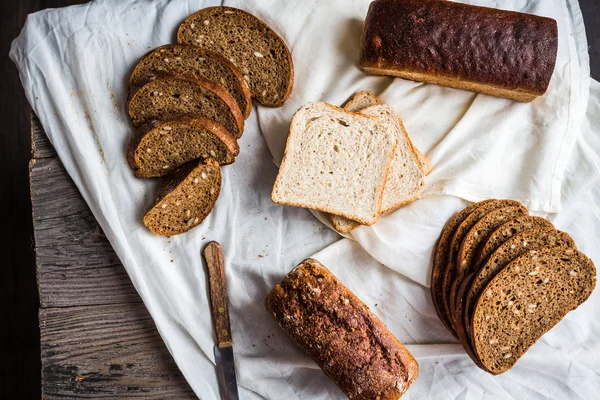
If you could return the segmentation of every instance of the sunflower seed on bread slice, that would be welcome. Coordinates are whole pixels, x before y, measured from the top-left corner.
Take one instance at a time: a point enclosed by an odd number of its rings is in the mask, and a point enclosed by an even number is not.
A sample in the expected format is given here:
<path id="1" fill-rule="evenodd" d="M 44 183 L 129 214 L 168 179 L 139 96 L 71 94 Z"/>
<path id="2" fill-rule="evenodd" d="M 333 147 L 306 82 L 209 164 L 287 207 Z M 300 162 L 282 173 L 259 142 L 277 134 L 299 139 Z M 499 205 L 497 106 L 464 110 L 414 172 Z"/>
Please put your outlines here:
<path id="1" fill-rule="evenodd" d="M 211 158 L 187 163 L 167 177 L 162 183 L 157 192 L 153 206 L 146 214 L 143 219 L 144 224 L 156 235 L 172 236 L 186 232 L 198 225 L 209 215 L 213 208 L 219 195 L 221 187 L 221 176 L 219 164 Z"/>
<path id="2" fill-rule="evenodd" d="M 171 120 L 158 120 L 141 126 L 130 143 L 128 154 L 128 162 L 138 177 L 145 178 L 163 176 L 168 174 L 188 161 L 201 158 L 212 158 L 221 165 L 233 163 L 239 152 L 239 147 L 236 139 L 223 126 L 208 118 L 189 116 L 182 116 Z"/>
<path id="3" fill-rule="evenodd" d="M 220 124 L 231 133 L 234 137 L 238 138 L 242 135 L 244 124 L 244 118 L 236 102 L 223 86 L 205 78 L 188 74 L 189 75 L 163 75 L 155 80 L 149 82 L 140 88 L 134 89 L 131 94 L 127 106 L 128 112 L 135 127 L 137 127 L 148 121 L 175 118 L 180 115 L 189 114 L 201 116 L 211 119 Z"/>
<path id="4" fill-rule="evenodd" d="M 341 108 L 322 102 L 312 102 L 304 105 L 296 112 L 292 120 L 283 158 L 272 193 L 272 200 L 276 203 L 313 209 L 345 217 L 367 225 L 373 225 L 378 219 L 385 184 L 397 143 L 397 137 L 392 131 L 378 122 L 377 118 L 349 112 Z"/>
<path id="5" fill-rule="evenodd" d="M 536 250 L 531 250 L 513 261 L 498 273 L 484 289 L 475 306 L 472 321 L 474 350 L 486 370 L 493 374 L 500 374 L 513 367 L 519 358 L 544 334 L 553 327 L 569 312 L 575 309 L 589 298 L 596 284 L 596 269 L 592 261 L 581 252 L 568 247 L 546 247 Z"/>
<path id="6" fill-rule="evenodd" d="M 247 80 L 253 97 L 265 106 L 281 106 L 287 99 L 291 93 L 293 84 L 293 65 L 291 55 L 284 41 L 270 28 L 263 22 L 251 14 L 243 10 L 235 8 L 222 6 L 205 8 L 189 16 L 180 26 L 177 33 L 177 39 L 179 43 L 195 45 L 221 54 L 239 68 L 243 76 Z"/>
<path id="7" fill-rule="evenodd" d="M 251 97 L 249 88 L 241 73 L 235 65 L 219 54 L 196 46 L 188 45 L 165 45 L 152 50 L 141 59 L 134 69 L 130 77 L 130 86 L 135 87 L 140 87 L 149 82 L 156 79 L 166 72 L 174 74 L 184 73 L 204 77 L 223 86 L 236 101 L 245 119 L 249 116 L 251 109 Z"/>

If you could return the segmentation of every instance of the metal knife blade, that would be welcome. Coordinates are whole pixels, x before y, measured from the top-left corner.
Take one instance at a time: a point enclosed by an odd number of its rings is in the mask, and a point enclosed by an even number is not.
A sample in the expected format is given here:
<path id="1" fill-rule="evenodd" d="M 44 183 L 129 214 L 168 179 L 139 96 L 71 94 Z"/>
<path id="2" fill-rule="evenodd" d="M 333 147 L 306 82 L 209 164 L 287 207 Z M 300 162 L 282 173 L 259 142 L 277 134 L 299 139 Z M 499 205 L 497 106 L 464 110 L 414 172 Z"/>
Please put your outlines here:
<path id="1" fill-rule="evenodd" d="M 231 332 L 228 309 L 228 302 L 222 249 L 219 243 L 213 241 L 208 244 L 202 253 L 207 266 L 209 281 L 209 290 L 211 306 L 211 313 L 217 340 L 214 351 L 221 400 L 238 400 L 238 394 L 233 352 Z"/>
<path id="2" fill-rule="evenodd" d="M 238 400 L 238 391 L 235 370 L 233 348 L 232 346 L 218 347 L 220 346 L 215 345 L 214 350 L 220 394 L 222 400 Z"/>

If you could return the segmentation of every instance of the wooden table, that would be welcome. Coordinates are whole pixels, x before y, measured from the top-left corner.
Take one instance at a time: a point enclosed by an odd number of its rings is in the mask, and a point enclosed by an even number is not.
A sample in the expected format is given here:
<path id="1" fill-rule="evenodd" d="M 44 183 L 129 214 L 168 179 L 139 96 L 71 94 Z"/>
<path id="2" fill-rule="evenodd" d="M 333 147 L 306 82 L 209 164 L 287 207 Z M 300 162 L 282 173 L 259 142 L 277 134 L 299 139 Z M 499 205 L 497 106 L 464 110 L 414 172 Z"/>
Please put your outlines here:
<path id="1" fill-rule="evenodd" d="M 151 318 L 113 250 L 83 199 L 62 165 L 36 117 L 31 115 L 32 155 L 29 168 L 34 229 L 38 287 L 40 302 L 39 320 L 41 337 L 42 395 L 44 399 L 115 398 L 173 399 L 195 398 L 194 393 L 184 379 L 161 339 Z"/>

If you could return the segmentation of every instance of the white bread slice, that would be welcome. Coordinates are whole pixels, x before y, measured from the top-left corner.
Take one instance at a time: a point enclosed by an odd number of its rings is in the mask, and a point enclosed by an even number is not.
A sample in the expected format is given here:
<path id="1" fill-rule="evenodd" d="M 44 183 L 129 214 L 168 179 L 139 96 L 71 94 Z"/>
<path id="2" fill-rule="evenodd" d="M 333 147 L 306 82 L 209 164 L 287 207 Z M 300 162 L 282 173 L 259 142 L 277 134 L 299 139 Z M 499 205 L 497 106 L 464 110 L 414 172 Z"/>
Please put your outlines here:
<path id="1" fill-rule="evenodd" d="M 398 144 L 388 179 L 386 183 L 380 213 L 382 214 L 396 209 L 417 199 L 425 188 L 424 179 L 426 175 L 425 168 L 414 150 L 412 143 L 403 125 L 400 117 L 392 107 L 385 105 L 376 105 L 365 108 L 361 113 L 378 117 L 381 124 L 387 126 L 397 134 Z M 356 221 L 352 221 L 337 215 L 331 215 L 332 224 L 338 232 L 347 233 L 360 225 Z"/>
<path id="2" fill-rule="evenodd" d="M 308 208 L 343 216 L 366 225 L 373 225 L 378 218 L 385 184 L 397 143 L 397 135 L 387 126 L 380 124 L 377 118 L 350 112 L 338 107 L 322 102 L 312 102 L 304 105 L 296 112 L 292 120 L 283 159 L 275 183 L 271 197 L 275 203 Z"/>

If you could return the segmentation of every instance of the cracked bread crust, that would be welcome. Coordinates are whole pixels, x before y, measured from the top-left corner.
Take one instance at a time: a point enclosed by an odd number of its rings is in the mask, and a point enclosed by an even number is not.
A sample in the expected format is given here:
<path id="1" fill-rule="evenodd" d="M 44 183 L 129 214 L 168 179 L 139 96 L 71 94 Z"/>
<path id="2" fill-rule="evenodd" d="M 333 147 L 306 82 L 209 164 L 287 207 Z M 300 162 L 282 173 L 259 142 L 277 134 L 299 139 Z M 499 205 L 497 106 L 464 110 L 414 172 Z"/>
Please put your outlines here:
<path id="1" fill-rule="evenodd" d="M 291 271 L 268 295 L 265 300 L 265 308 L 273 316 L 280 326 L 317 364 L 329 378 L 333 380 L 350 399 L 374 399 L 387 400 L 398 399 L 418 376 L 418 364 L 414 358 L 362 301 L 347 288 L 326 268 L 316 260 L 308 258 Z"/>

